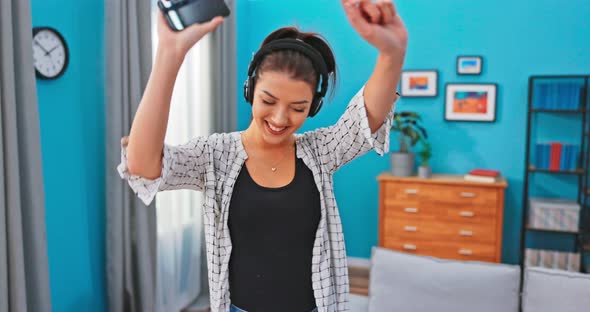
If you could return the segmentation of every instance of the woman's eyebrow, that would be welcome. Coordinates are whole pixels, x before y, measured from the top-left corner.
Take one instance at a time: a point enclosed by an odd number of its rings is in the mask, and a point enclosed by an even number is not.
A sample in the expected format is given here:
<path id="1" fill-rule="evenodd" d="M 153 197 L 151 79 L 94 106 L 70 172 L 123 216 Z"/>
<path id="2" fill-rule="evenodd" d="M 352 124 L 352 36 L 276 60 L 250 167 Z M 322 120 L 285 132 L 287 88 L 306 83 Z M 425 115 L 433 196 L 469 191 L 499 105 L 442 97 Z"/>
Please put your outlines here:
<path id="1" fill-rule="evenodd" d="M 289 104 L 304 104 L 309 102 L 306 100 L 301 100 L 303 101 L 298 101 L 292 102 Z M 280 100 L 275 96 L 273 95 L 269 92 L 265 90 L 261 90 L 265 93 L 271 97 L 277 100 Z"/>

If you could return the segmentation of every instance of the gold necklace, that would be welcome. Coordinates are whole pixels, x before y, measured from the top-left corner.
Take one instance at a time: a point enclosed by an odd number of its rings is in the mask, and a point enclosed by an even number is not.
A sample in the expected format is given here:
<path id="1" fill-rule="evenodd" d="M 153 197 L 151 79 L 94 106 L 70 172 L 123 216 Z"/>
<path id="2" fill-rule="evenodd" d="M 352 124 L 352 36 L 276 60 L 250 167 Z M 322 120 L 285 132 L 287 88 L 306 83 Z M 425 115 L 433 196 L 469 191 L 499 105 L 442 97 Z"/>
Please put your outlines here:
<path id="1" fill-rule="evenodd" d="M 277 165 L 289 154 L 286 152 L 285 151 L 283 155 L 280 159 L 280 160 L 275 163 L 271 166 L 271 170 L 274 174 L 276 172 L 278 168 Z M 243 138 L 246 138 L 246 136 L 244 132 Z"/>

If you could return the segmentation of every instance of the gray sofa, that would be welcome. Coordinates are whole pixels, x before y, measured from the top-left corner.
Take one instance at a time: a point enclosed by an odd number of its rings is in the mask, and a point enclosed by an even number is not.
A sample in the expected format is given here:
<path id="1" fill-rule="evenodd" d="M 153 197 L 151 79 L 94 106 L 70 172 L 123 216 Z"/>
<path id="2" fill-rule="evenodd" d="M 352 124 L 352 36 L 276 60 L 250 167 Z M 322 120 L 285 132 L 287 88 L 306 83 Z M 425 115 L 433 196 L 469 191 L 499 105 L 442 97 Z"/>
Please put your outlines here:
<path id="1" fill-rule="evenodd" d="M 369 290 L 369 297 L 351 294 L 351 312 L 409 311 L 468 312 L 504 312 L 519 311 L 520 279 L 520 267 L 512 265 L 467 261 L 444 260 L 430 257 L 411 255 L 377 247 L 372 251 Z M 524 312 L 567 312 L 590 311 L 590 275 L 585 274 L 539 268 L 526 268 L 525 274 L 522 305 Z"/>

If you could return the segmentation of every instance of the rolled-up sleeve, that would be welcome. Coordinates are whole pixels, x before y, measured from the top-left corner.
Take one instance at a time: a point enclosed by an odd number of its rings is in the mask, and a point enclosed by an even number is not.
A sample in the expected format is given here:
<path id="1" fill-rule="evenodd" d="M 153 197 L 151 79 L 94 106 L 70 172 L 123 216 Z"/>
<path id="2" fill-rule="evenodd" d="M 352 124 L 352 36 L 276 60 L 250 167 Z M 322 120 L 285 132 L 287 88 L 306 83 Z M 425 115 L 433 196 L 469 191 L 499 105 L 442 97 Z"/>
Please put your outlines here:
<path id="1" fill-rule="evenodd" d="M 392 106 L 380 128 L 374 133 L 371 132 L 363 94 L 365 86 L 363 86 L 352 99 L 349 103 L 345 111 L 335 125 L 328 127 L 315 130 L 310 133 L 318 149 L 324 166 L 332 173 L 356 158 L 361 156 L 371 150 L 375 150 L 381 156 L 389 152 L 390 144 L 390 130 L 393 122 L 395 109 L 395 102 Z"/>
<path id="2" fill-rule="evenodd" d="M 121 139 L 121 162 L 118 166 L 117 169 L 121 178 L 127 180 L 129 185 L 136 195 L 147 205 L 151 203 L 158 191 L 181 189 L 190 189 L 199 191 L 203 191 L 206 168 L 209 159 L 208 154 L 207 141 L 207 137 L 196 137 L 187 143 L 182 145 L 175 146 L 164 144 L 162 156 L 162 165 L 160 178 L 150 179 L 140 176 L 131 174 L 128 170 L 127 149 L 126 138 Z"/>

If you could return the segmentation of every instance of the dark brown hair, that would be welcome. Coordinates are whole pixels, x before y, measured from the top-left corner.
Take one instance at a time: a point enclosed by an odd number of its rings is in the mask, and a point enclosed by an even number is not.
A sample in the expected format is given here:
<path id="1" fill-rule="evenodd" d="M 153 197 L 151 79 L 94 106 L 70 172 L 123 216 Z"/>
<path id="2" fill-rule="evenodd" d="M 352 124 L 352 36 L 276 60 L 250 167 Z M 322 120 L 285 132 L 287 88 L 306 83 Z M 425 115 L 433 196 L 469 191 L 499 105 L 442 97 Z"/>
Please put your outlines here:
<path id="1" fill-rule="evenodd" d="M 318 88 L 318 80 L 319 74 L 316 70 L 311 60 L 301 52 L 292 50 L 281 50 L 271 53 L 265 56 L 256 70 L 256 76 L 266 71 L 273 71 L 286 72 L 290 74 L 291 78 L 304 81 L 310 84 L 314 89 L 314 93 Z M 325 39 L 320 34 L 309 32 L 301 32 L 297 27 L 284 27 L 274 31 L 266 37 L 262 43 L 261 47 L 266 44 L 274 40 L 288 38 L 299 39 L 312 46 L 320 53 L 323 58 L 327 68 L 331 82 L 331 88 L 330 97 L 333 97 L 337 79 L 335 58 L 331 48 Z"/>

